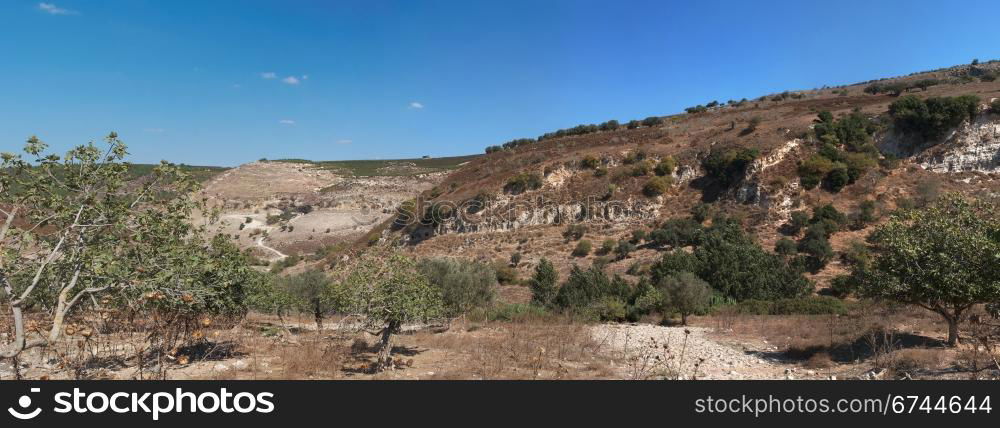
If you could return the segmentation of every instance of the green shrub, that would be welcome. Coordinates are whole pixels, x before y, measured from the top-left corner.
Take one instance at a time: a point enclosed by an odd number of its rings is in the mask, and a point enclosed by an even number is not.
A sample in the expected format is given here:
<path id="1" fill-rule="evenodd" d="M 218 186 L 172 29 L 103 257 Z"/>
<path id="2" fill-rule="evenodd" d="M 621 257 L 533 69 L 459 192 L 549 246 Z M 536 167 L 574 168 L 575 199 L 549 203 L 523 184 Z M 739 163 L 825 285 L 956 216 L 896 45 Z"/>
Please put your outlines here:
<path id="1" fill-rule="evenodd" d="M 493 266 L 496 276 L 497 282 L 504 285 L 514 285 L 518 283 L 519 279 L 517 270 L 509 266 L 507 263 L 497 262 Z"/>
<path id="2" fill-rule="evenodd" d="M 614 250 L 616 245 L 616 241 L 612 239 L 607 239 L 602 242 L 602 245 L 598 252 L 602 255 L 610 254 Z"/>
<path id="3" fill-rule="evenodd" d="M 513 254 L 512 252 L 510 259 L 510 263 L 513 267 L 517 267 L 520 263 L 522 259 L 522 254 L 519 252 L 514 252 Z"/>
<path id="4" fill-rule="evenodd" d="M 645 160 L 647 156 L 646 152 L 640 149 L 629 152 L 623 160 L 623 163 L 627 165 L 636 163 L 641 162 Z"/>
<path id="5" fill-rule="evenodd" d="M 797 246 L 797 250 L 806 255 L 805 264 L 808 269 L 813 272 L 817 272 L 828 264 L 833 258 L 835 254 L 825 234 L 824 228 L 819 223 L 811 226 L 804 237 L 799 242 Z"/>
<path id="6" fill-rule="evenodd" d="M 550 306 L 554 300 L 558 290 L 557 285 L 558 279 L 558 275 L 553 265 L 549 260 L 542 258 L 536 267 L 535 272 L 529 283 L 532 293 L 532 303 L 546 307 Z"/>
<path id="7" fill-rule="evenodd" d="M 632 291 L 627 281 L 616 274 L 612 279 L 608 277 L 601 269 L 594 267 L 584 270 L 574 265 L 566 282 L 561 285 L 555 300 L 556 306 L 569 312 L 586 313 L 592 313 L 596 311 L 600 319 L 607 320 L 617 320 L 624 317 L 617 309 L 619 305 L 613 301 L 621 302 L 623 308 L 625 302 L 631 297 Z"/>
<path id="8" fill-rule="evenodd" d="M 621 298 L 609 296 L 603 296 L 582 312 L 589 318 L 604 321 L 619 322 L 627 320 L 628 308 L 626 303 Z"/>
<path id="9" fill-rule="evenodd" d="M 588 169 L 597 169 L 600 165 L 600 160 L 595 157 L 590 155 L 586 155 L 581 159 L 580 164 L 581 168 Z"/>
<path id="10" fill-rule="evenodd" d="M 663 123 L 663 119 L 659 117 L 652 116 L 646 118 L 642 121 L 642 125 L 645 126 L 649 127 L 661 125 Z"/>
<path id="11" fill-rule="evenodd" d="M 832 295 L 839 298 L 845 298 L 852 294 L 856 289 L 858 284 L 856 280 L 853 276 L 848 274 L 849 275 L 838 275 L 831 280 L 829 290 Z"/>
<path id="12" fill-rule="evenodd" d="M 504 303 L 486 308 L 480 308 L 469 313 L 468 320 L 475 322 L 494 321 L 511 322 L 519 322 L 532 321 L 550 318 L 551 314 L 543 307 L 537 305 L 516 303 Z"/>
<path id="13" fill-rule="evenodd" d="M 842 226 L 847 223 L 847 217 L 839 211 L 831 204 L 827 204 L 814 208 L 812 217 L 809 221 L 810 224 L 822 224 L 825 229 L 827 236 L 840 230 Z"/>
<path id="14" fill-rule="evenodd" d="M 624 240 L 619 240 L 617 246 L 615 250 L 617 260 L 623 260 L 628 257 L 631 252 L 635 251 L 636 246 L 628 241 Z"/>
<path id="15" fill-rule="evenodd" d="M 884 92 L 883 88 L 883 84 L 879 83 L 873 83 L 866 86 L 863 90 L 863 92 L 874 95 Z"/>
<path id="16" fill-rule="evenodd" d="M 918 88 L 922 90 L 922 91 L 926 91 L 929 87 L 938 85 L 941 82 L 937 79 L 929 78 L 931 79 L 922 79 L 917 81 L 912 84 L 912 87 Z"/>
<path id="17" fill-rule="evenodd" d="M 848 216 L 848 221 L 853 230 L 861 230 L 867 225 L 877 220 L 878 216 L 875 200 L 865 200 L 858 204 L 858 210 Z"/>
<path id="18" fill-rule="evenodd" d="M 579 241 L 572 252 L 572 256 L 577 257 L 584 257 L 590 254 L 592 248 L 591 241 L 584 239 Z"/>
<path id="19" fill-rule="evenodd" d="M 692 208 L 691 213 L 692 218 L 698 223 L 702 223 L 713 215 L 714 211 L 714 207 L 710 204 L 706 203 L 700 203 Z"/>
<path id="20" fill-rule="evenodd" d="M 791 213 L 789 223 L 789 227 L 792 234 L 796 234 L 800 233 L 803 229 L 807 227 L 809 223 L 810 217 L 808 213 L 804 211 L 795 211 Z"/>
<path id="21" fill-rule="evenodd" d="M 430 283 L 442 296 L 447 315 L 454 316 L 464 314 L 474 308 L 488 305 L 494 300 L 498 280 L 497 274 L 490 265 L 472 261 L 449 258 L 422 259 L 418 264 L 418 270 L 427 278 Z"/>
<path id="22" fill-rule="evenodd" d="M 504 190 L 509 193 L 521 193 L 528 190 L 536 190 L 542 187 L 543 182 L 540 174 L 525 172 L 514 176 L 509 179 L 504 186 Z"/>
<path id="23" fill-rule="evenodd" d="M 956 97 L 933 97 L 923 100 L 914 96 L 905 96 L 889 105 L 889 113 L 898 129 L 904 132 L 920 136 L 923 141 L 935 140 L 943 136 L 945 132 L 959 125 L 964 120 L 968 119 L 972 120 L 978 111 L 979 98 L 972 95 L 965 95 Z"/>
<path id="24" fill-rule="evenodd" d="M 657 176 L 667 176 L 672 174 L 676 168 L 676 162 L 672 156 L 667 156 L 662 158 L 655 168 L 654 171 Z"/>
<path id="25" fill-rule="evenodd" d="M 295 266 L 301 261 L 301 257 L 297 254 L 294 253 L 284 258 L 274 262 L 270 270 L 270 272 L 275 274 L 280 273 L 289 267 Z"/>
<path id="26" fill-rule="evenodd" d="M 797 254 L 798 250 L 798 246 L 793 240 L 786 238 L 781 238 L 776 242 L 775 247 L 775 252 L 780 255 L 788 257 Z"/>
<path id="27" fill-rule="evenodd" d="M 758 116 L 753 116 L 748 122 L 746 128 L 742 131 L 743 135 L 752 133 L 755 131 L 762 121 L 762 118 Z"/>
<path id="28" fill-rule="evenodd" d="M 702 229 L 701 224 L 693 219 L 675 218 L 666 221 L 657 229 L 650 233 L 649 239 L 657 246 L 661 246 L 682 247 L 696 244 L 700 236 Z"/>
<path id="29" fill-rule="evenodd" d="M 649 175 L 653 168 L 650 163 L 651 162 L 646 161 L 642 161 L 635 164 L 630 172 L 633 177 L 639 177 Z"/>
<path id="30" fill-rule="evenodd" d="M 734 147 L 726 149 L 713 149 L 707 157 L 702 162 L 702 166 L 706 171 L 706 175 L 714 179 L 721 184 L 725 186 L 729 186 L 739 180 L 744 174 L 746 169 L 759 155 L 759 151 L 755 149 Z"/>
<path id="31" fill-rule="evenodd" d="M 899 96 L 908 89 L 908 85 L 902 82 L 892 82 L 882 86 L 882 91 L 888 93 L 894 96 Z"/>
<path id="32" fill-rule="evenodd" d="M 653 177 L 647 181 L 642 190 L 644 195 L 648 197 L 655 197 L 664 194 L 668 190 L 672 183 L 669 177 Z"/>
<path id="33" fill-rule="evenodd" d="M 850 241 L 845 249 L 841 254 L 840 258 L 845 265 L 860 268 L 868 266 L 872 259 L 872 255 L 870 250 L 866 244 L 862 241 L 856 239 L 851 241 Z"/>
<path id="34" fill-rule="evenodd" d="M 841 163 L 836 163 L 834 169 L 827 174 L 824 181 L 827 189 L 831 192 L 836 193 L 843 189 L 851 181 L 847 166 Z"/>

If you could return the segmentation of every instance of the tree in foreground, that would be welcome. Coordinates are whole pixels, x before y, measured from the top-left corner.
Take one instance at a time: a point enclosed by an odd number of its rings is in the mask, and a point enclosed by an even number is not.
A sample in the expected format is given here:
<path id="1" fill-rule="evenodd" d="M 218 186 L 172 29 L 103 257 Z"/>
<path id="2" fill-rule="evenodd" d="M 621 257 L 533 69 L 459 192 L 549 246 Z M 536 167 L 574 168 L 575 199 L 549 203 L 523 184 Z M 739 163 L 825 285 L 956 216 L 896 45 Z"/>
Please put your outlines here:
<path id="1" fill-rule="evenodd" d="M 902 211 L 894 215 L 888 223 L 878 228 L 869 238 L 875 256 L 869 265 L 861 265 L 854 273 L 859 281 L 859 296 L 902 302 L 921 307 L 941 315 L 948 324 L 948 344 L 954 346 L 960 342 L 959 326 L 975 304 L 1000 302 L 1000 224 L 995 203 L 970 202 L 954 195 L 949 195 L 922 209 Z"/>
<path id="2" fill-rule="evenodd" d="M 712 292 L 709 284 L 690 272 L 682 272 L 664 278 L 659 285 L 663 298 L 662 307 L 664 313 L 670 311 L 678 313 L 681 317 L 682 325 L 687 325 L 687 319 L 689 315 L 701 313 L 707 309 L 710 303 Z"/>
<path id="3" fill-rule="evenodd" d="M 442 297 L 440 291 L 434 288 L 421 272 L 413 260 L 393 249 L 381 247 L 372 247 L 352 261 L 338 266 L 339 282 L 331 289 L 331 298 L 343 312 L 360 317 L 363 321 L 363 327 L 380 337 L 376 359 L 373 370 L 377 372 L 392 367 L 391 353 L 393 336 L 399 332 L 405 323 L 430 321 L 441 316 L 443 311 Z"/>
<path id="4" fill-rule="evenodd" d="M 230 240 L 220 236 L 210 241 L 203 240 L 205 228 L 192 226 L 191 215 L 195 209 L 206 209 L 192 198 L 198 183 L 180 168 L 165 162 L 154 168 L 150 174 L 136 179 L 131 173 L 131 165 L 122 161 L 128 151 L 114 132 L 106 138 L 106 149 L 90 144 L 74 148 L 62 156 L 44 153 L 48 146 L 32 136 L 22 154 L 0 153 L 0 288 L 0 301 L 9 308 L 14 329 L 13 341 L 0 345 L 0 357 L 15 357 L 28 348 L 52 346 L 61 337 L 67 317 L 105 308 L 153 320 L 149 341 L 162 352 L 168 341 L 188 336 L 183 333 L 205 314 L 241 316 L 246 311 L 248 295 L 261 278 Z M 29 332 L 24 319 L 28 312 L 46 316 L 47 331 Z"/>

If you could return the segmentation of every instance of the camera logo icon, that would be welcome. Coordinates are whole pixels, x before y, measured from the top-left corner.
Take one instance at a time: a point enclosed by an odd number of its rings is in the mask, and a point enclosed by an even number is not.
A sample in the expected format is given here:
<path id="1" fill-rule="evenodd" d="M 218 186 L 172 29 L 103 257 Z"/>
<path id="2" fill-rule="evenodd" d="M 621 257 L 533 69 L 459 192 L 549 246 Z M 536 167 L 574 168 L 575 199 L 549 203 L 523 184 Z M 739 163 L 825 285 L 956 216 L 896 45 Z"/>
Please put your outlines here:
<path id="1" fill-rule="evenodd" d="M 41 408 L 36 408 L 32 411 L 28 411 L 32 404 L 32 398 L 28 395 L 22 395 L 18 400 L 18 404 L 22 410 L 15 409 L 14 407 L 9 407 L 8 412 L 14 417 L 21 420 L 27 420 L 32 419 L 40 414 L 42 410 Z M 40 392 L 40 388 L 31 388 L 29 392 L 34 393 Z"/>

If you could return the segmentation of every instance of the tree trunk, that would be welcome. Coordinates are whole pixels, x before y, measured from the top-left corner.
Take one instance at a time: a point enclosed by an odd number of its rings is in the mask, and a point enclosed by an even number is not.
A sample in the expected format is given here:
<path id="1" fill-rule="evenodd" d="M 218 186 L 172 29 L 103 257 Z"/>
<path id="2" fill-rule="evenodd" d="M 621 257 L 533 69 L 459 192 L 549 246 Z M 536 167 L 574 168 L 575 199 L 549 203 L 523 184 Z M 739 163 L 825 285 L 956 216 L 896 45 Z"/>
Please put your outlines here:
<path id="1" fill-rule="evenodd" d="M 959 329 L 958 330 L 959 324 L 957 319 L 953 317 L 944 317 L 948 323 L 948 346 L 953 347 L 957 346 L 960 342 Z"/>
<path id="2" fill-rule="evenodd" d="M 323 314 L 321 310 L 321 304 L 317 301 L 314 306 L 314 314 L 315 320 L 317 327 L 317 331 L 323 331 Z"/>
<path id="3" fill-rule="evenodd" d="M 682 326 L 687 326 L 687 317 L 688 315 L 684 313 L 682 313 L 681 316 Z"/>
<path id="4" fill-rule="evenodd" d="M 400 323 L 397 321 L 390 321 L 386 327 L 382 331 L 378 350 L 373 372 L 380 372 L 384 370 L 392 368 L 392 359 L 391 355 L 392 343 L 392 335 L 396 333 L 400 327 Z"/>

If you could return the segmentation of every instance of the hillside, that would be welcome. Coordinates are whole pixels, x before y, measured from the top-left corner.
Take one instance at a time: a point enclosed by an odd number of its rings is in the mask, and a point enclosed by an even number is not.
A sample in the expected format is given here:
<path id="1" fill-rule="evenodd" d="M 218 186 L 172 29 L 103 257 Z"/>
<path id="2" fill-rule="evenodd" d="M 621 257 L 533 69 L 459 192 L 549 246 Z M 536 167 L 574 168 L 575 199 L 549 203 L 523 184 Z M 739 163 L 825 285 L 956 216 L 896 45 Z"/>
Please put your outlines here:
<path id="1" fill-rule="evenodd" d="M 448 171 L 453 170 L 481 156 L 481 155 L 459 156 L 434 158 L 430 157 L 406 159 L 378 160 L 315 161 L 300 159 L 279 159 L 274 162 L 306 163 L 320 169 L 332 171 L 340 175 L 349 175 L 362 177 L 379 176 L 406 176 Z"/>
<path id="2" fill-rule="evenodd" d="M 853 219 L 863 210 L 870 219 L 832 234 L 830 242 L 839 255 L 855 240 L 863 239 L 874 224 L 898 206 L 908 206 L 948 191 L 980 196 L 996 195 L 1000 189 L 1000 119 L 988 104 L 1000 95 L 1000 83 L 995 80 L 1000 63 L 991 62 L 972 66 L 967 65 L 845 86 L 774 94 L 754 99 L 690 107 L 689 113 L 617 124 L 584 125 L 487 149 L 488 155 L 470 161 L 446 177 L 435 192 L 424 192 L 417 204 L 408 203 L 404 213 L 374 229 L 384 240 L 405 243 L 418 256 L 453 256 L 505 263 L 516 253 L 518 273 L 526 277 L 541 257 L 552 260 L 563 275 L 572 266 L 599 263 L 616 273 L 641 272 L 644 265 L 658 259 L 664 248 L 639 241 L 635 251 L 620 259 L 596 250 L 605 241 L 631 240 L 633 229 L 649 233 L 668 220 L 690 217 L 692 210 L 735 217 L 770 252 L 780 238 L 800 239 L 801 234 L 787 232 L 793 211 L 808 213 L 827 204 Z M 973 120 L 965 118 L 930 138 L 903 127 L 908 123 L 890 114 L 890 104 L 902 100 L 956 97 L 968 95 L 978 97 Z M 830 278 L 845 270 L 837 257 L 808 275 L 820 290 L 829 285 Z M 852 130 L 867 134 L 826 146 L 819 136 L 826 128 Z M 581 235 L 596 249 L 581 257 L 571 255 Z M 805 170 L 821 174 L 808 187 Z M 578 236 L 565 237 L 573 224 Z M 823 124 L 820 112 L 832 113 Z"/>
<path id="3" fill-rule="evenodd" d="M 226 171 L 205 182 L 202 192 L 211 206 L 218 209 L 219 221 L 210 228 L 210 233 L 221 233 L 232 236 L 237 245 L 250 251 L 264 263 L 314 254 L 327 252 L 336 246 L 360 238 L 374 225 L 386 220 L 401 202 L 435 186 L 448 173 L 442 172 L 474 157 L 380 161 L 330 161 L 320 162 L 288 160 L 253 162 Z"/>

